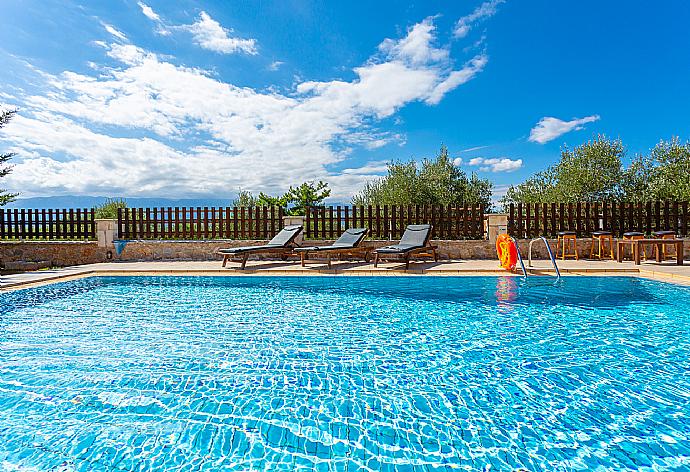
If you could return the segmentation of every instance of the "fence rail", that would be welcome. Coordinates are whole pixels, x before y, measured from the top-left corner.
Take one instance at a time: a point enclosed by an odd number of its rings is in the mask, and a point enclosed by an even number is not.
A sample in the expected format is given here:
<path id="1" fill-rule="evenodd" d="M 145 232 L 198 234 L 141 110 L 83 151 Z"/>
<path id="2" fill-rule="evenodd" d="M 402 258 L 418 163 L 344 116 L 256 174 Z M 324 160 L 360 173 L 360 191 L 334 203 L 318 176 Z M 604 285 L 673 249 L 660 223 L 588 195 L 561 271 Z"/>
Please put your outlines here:
<path id="1" fill-rule="evenodd" d="M 283 228 L 283 209 L 279 207 L 233 207 L 219 208 L 213 207 L 135 208 L 118 209 L 118 231 L 120 239 L 179 239 L 192 240 L 215 239 L 270 239 Z"/>
<path id="2" fill-rule="evenodd" d="M 672 230 L 678 235 L 689 236 L 690 216 L 688 202 L 655 201 L 642 203 L 620 202 L 546 203 L 521 203 L 509 205 L 508 226 L 508 233 L 519 238 L 529 238 L 539 236 L 555 237 L 559 231 L 575 231 L 578 236 L 589 236 L 594 231 L 611 231 L 617 237 L 628 231 L 639 231 L 650 235 L 653 231 Z"/>
<path id="3" fill-rule="evenodd" d="M 9 240 L 82 240 L 95 239 L 96 234 L 94 209 L 0 209 L 0 239 Z"/>
<path id="4" fill-rule="evenodd" d="M 429 223 L 433 225 L 433 237 L 439 239 L 484 239 L 484 207 L 478 204 L 469 206 L 411 205 L 307 207 L 305 237 L 309 239 L 333 239 L 339 237 L 344 230 L 351 227 L 365 227 L 369 229 L 369 237 L 377 239 L 399 239 L 408 224 L 420 224 Z"/>

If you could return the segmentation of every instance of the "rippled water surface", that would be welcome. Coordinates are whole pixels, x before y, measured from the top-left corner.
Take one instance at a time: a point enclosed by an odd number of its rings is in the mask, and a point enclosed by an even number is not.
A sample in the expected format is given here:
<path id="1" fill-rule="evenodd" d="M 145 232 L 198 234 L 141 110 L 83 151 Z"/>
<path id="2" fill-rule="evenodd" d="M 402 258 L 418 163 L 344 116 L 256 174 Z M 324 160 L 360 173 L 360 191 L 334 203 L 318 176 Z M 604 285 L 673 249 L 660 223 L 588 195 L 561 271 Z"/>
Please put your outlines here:
<path id="1" fill-rule="evenodd" d="M 340 278 L 214 277 L 111 277 L 86 279 L 0 295 L 0 470 L 406 470 L 688 470 L 690 466 L 690 289 L 636 278 L 567 278 L 556 284 L 553 279 L 409 277 Z"/>

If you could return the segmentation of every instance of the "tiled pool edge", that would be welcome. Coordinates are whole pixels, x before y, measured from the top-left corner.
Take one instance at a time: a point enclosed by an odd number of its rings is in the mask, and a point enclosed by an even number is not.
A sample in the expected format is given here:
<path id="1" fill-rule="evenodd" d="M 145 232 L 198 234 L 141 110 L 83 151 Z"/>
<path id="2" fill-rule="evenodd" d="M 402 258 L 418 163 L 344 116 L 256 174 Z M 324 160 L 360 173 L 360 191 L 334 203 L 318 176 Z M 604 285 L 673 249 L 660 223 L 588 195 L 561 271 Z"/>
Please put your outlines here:
<path id="1" fill-rule="evenodd" d="M 293 268 L 277 269 L 249 268 L 243 271 L 232 269 L 221 270 L 201 268 L 110 268 L 106 269 L 86 266 L 79 266 L 49 271 L 41 271 L 3 276 L 0 293 L 90 277 L 103 276 L 271 276 L 315 276 L 330 277 L 367 276 L 410 277 L 421 276 L 444 277 L 471 276 L 522 276 L 518 274 L 512 274 L 501 269 L 489 269 L 480 267 L 457 269 L 445 269 L 441 267 L 407 270 L 394 268 L 364 269 L 353 268 L 335 269 L 320 268 L 300 269 Z M 622 267 L 614 268 L 562 268 L 561 273 L 565 276 L 626 276 L 639 277 L 690 286 L 690 275 L 670 273 L 653 268 Z M 538 275 L 553 275 L 553 269 L 532 269 L 531 273 Z"/>

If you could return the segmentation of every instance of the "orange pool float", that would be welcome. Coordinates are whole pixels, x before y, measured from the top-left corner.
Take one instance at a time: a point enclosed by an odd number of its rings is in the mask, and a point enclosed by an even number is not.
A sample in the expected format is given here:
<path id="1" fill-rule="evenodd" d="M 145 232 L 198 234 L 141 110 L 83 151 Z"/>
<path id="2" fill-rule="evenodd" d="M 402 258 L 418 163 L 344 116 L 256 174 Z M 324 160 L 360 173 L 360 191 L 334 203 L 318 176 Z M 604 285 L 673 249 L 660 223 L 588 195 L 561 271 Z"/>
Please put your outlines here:
<path id="1" fill-rule="evenodd" d="M 496 248 L 498 257 L 501 267 L 512 272 L 515 268 L 518 260 L 517 253 L 517 248 L 515 243 L 511 237 L 507 234 L 502 234 L 498 236 L 496 243 Z"/>

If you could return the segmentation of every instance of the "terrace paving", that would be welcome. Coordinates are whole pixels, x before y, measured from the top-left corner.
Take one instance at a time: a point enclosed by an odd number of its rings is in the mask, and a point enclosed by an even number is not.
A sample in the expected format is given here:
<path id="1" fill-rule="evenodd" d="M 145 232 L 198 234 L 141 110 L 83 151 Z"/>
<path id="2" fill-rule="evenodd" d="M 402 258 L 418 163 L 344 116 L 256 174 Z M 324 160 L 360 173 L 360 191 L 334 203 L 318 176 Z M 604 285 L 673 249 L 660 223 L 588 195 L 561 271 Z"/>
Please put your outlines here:
<path id="1" fill-rule="evenodd" d="M 302 275 L 349 276 L 445 276 L 512 275 L 499 267 L 497 260 L 464 260 L 460 261 L 421 262 L 412 263 L 409 271 L 404 271 L 404 265 L 392 262 L 379 264 L 375 269 L 372 263 L 334 262 L 331 270 L 325 264 L 313 263 L 304 268 L 297 262 L 249 261 L 245 270 L 238 270 L 236 264 L 229 264 L 228 268 L 221 267 L 220 261 L 113 262 L 77 266 L 0 276 L 0 290 L 9 290 L 83 277 L 105 275 L 190 275 L 297 276 Z M 566 260 L 557 262 L 562 274 L 567 276 L 598 275 L 616 275 L 639 276 L 690 286 L 690 264 L 678 267 L 672 260 L 659 264 L 650 260 L 637 267 L 631 262 L 618 263 L 613 261 Z M 549 261 L 536 260 L 529 272 L 536 275 L 554 274 Z"/>

